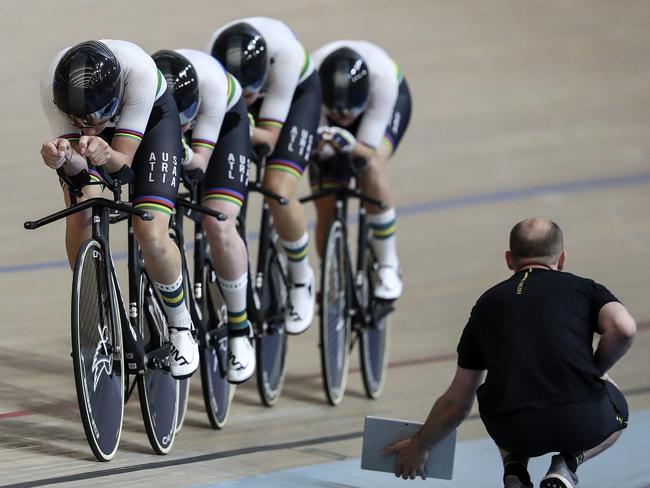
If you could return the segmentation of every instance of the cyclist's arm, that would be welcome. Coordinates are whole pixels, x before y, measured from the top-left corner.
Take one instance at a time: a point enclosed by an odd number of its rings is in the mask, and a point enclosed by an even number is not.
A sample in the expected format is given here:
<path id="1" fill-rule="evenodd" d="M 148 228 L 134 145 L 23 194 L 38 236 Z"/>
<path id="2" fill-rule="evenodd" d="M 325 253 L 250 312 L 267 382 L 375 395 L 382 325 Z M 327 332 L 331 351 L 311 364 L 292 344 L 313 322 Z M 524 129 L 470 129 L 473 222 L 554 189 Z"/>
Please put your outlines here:
<path id="1" fill-rule="evenodd" d="M 124 165 L 131 166 L 135 154 L 142 140 L 157 96 L 162 89 L 159 85 L 158 71 L 152 59 L 147 57 L 143 65 L 138 65 L 138 69 L 130 69 L 125 84 L 123 103 L 117 126 L 109 150 L 109 155 L 106 169 L 109 173 L 119 171 Z"/>
<path id="2" fill-rule="evenodd" d="M 109 149 L 110 155 L 108 163 L 106 163 L 106 170 L 110 173 L 119 171 L 124 165 L 131 166 L 135 154 L 142 140 L 134 140 L 124 137 L 114 138 L 114 139 Z"/>
<path id="3" fill-rule="evenodd" d="M 52 88 L 53 75 L 56 64 L 67 49 L 60 52 L 42 74 L 40 80 L 40 100 L 42 109 L 46 117 L 54 138 L 47 141 L 42 145 L 41 154 L 45 163 L 53 169 L 63 166 L 65 172 L 71 176 L 88 167 L 85 159 L 74 150 L 74 144 L 79 140 L 80 131 L 70 123 L 69 119 L 57 108 L 53 101 Z"/>
<path id="4" fill-rule="evenodd" d="M 391 122 L 391 118 L 393 113 L 398 94 L 399 85 L 394 73 L 389 71 L 376 78 L 371 81 L 368 107 L 365 110 L 357 132 L 357 142 L 363 145 L 366 150 L 373 150 L 377 152 L 381 152 L 381 145 L 386 129 Z"/>
<path id="5" fill-rule="evenodd" d="M 276 145 L 281 131 L 281 127 L 277 127 L 268 125 L 266 126 L 258 127 L 254 127 L 251 141 L 254 146 L 262 144 L 267 144 L 272 152 Z"/>
<path id="6" fill-rule="evenodd" d="M 367 160 L 369 160 L 376 155 L 376 150 L 373 148 L 357 140 L 353 150 L 351 154 L 352 157 L 361 157 Z"/>
<path id="7" fill-rule="evenodd" d="M 252 143 L 256 145 L 264 143 L 268 144 L 272 152 L 276 145 L 283 125 L 288 115 L 296 88 L 298 84 L 305 53 L 300 43 L 292 41 L 283 42 L 282 49 L 273 56 L 274 62 L 269 67 L 267 90 L 260 108 L 258 123 L 253 132 Z"/>
<path id="8" fill-rule="evenodd" d="M 189 163 L 186 157 L 184 162 L 186 170 L 200 169 L 205 172 L 217 142 L 228 108 L 229 96 L 233 97 L 241 90 L 238 83 L 234 78 L 229 82 L 230 76 L 214 58 L 189 50 L 179 50 L 181 54 L 186 55 L 193 63 L 199 79 L 200 104 L 198 112 L 192 128 L 192 138 L 190 142 L 192 154 Z M 233 93 L 229 93 L 232 88 Z"/>

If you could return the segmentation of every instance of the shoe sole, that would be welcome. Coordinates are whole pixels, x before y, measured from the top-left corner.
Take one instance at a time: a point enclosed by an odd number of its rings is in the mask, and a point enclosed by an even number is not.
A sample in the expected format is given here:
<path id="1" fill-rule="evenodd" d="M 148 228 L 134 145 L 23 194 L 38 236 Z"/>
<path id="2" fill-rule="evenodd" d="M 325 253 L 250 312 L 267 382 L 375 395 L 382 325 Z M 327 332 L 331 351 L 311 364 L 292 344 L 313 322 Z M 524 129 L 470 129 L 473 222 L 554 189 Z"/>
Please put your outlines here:
<path id="1" fill-rule="evenodd" d="M 183 375 L 176 375 L 172 374 L 172 377 L 177 380 L 181 380 L 189 378 L 195 374 L 198 369 L 198 366 L 197 369 L 196 369 L 190 373 Z"/>
<path id="2" fill-rule="evenodd" d="M 561 475 L 555 474 L 550 477 L 544 478 L 540 483 L 540 488 L 573 488 L 576 486 L 570 481 Z"/>
<path id="3" fill-rule="evenodd" d="M 293 332 L 288 330 L 285 325 L 285 331 L 288 335 L 297 336 L 302 334 L 308 330 L 311 326 L 311 322 L 308 326 L 301 331 L 297 332 Z"/>
<path id="4" fill-rule="evenodd" d="M 227 378 L 228 383 L 235 385 L 238 385 L 244 383 L 252 378 L 254 371 L 253 372 L 251 375 L 244 379 L 238 381 Z"/>

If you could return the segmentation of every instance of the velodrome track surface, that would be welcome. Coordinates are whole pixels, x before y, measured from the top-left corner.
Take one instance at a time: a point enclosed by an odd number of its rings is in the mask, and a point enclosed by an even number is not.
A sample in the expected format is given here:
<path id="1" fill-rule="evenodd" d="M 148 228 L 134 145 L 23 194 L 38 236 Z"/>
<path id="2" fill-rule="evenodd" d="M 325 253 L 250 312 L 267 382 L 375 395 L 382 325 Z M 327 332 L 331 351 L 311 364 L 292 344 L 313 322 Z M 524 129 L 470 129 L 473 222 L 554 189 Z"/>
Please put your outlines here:
<path id="1" fill-rule="evenodd" d="M 243 5 L 198 0 L 179 7 L 173 1 L 100 3 L 64 0 L 57 2 L 26 1 L 2 5 L 0 78 L 4 96 L 0 146 L 4 151 L 4 176 L 0 181 L 0 311 L 0 485 L 38 486 L 47 480 L 68 485 L 196 486 L 358 457 L 363 416 L 369 414 L 420 420 L 448 383 L 455 368 L 455 346 L 472 304 L 484 289 L 509 275 L 503 261 L 509 227 L 526 216 L 541 215 L 555 219 L 565 232 L 569 271 L 603 281 L 629 308 L 640 324 L 635 346 L 612 372 L 639 418 L 650 406 L 650 285 L 648 275 L 650 264 L 650 128 L 649 81 L 650 4 L 644 1 L 556 0 L 535 3 L 511 0 L 409 1 L 249 2 Z M 316 323 L 305 335 L 291 339 L 284 398 L 271 410 L 261 406 L 253 383 L 239 387 L 228 426 L 218 433 L 209 429 L 196 379 L 188 417 L 171 454 L 162 458 L 151 453 L 135 400 L 128 405 L 120 452 L 108 465 L 93 462 L 78 416 L 69 351 L 69 275 L 63 250 L 63 223 L 33 232 L 22 230 L 22 222 L 58 209 L 62 203 L 56 180 L 40 161 L 38 150 L 50 133 L 38 102 L 38 75 L 60 48 L 91 38 L 129 39 L 151 52 L 161 48 L 202 47 L 212 30 L 226 21 L 248 15 L 271 15 L 287 21 L 309 50 L 336 38 L 366 38 L 384 46 L 403 68 L 416 102 L 410 128 L 389 169 L 396 188 L 399 216 L 398 237 L 406 288 L 393 319 L 389 378 L 383 396 L 376 401 L 365 400 L 358 370 L 352 372 L 347 395 L 340 408 L 326 406 L 320 380 Z M 487 435 L 475 414 L 459 431 L 463 441 Z M 364 476 L 327 485 L 365 486 L 374 483 Z M 123 239 L 115 239 L 116 252 L 124 249 Z M 619 468 L 624 477 L 626 456 L 621 456 Z M 650 473 L 637 486 L 650 485 Z M 489 473 L 497 487 L 500 473 Z"/>

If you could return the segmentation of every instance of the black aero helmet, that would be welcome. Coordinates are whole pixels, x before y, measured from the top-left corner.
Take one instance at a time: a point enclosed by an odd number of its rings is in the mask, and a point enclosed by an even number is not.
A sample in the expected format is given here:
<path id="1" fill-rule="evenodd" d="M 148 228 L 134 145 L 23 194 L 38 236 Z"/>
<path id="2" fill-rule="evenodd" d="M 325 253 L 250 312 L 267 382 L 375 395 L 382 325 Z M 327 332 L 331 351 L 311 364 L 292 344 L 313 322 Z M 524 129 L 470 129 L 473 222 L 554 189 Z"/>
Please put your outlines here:
<path id="1" fill-rule="evenodd" d="M 361 56 L 355 51 L 347 47 L 342 47 L 332 52 L 322 61 L 319 70 L 322 88 L 323 104 L 329 113 L 336 116 L 358 116 L 365 108 L 368 102 L 369 94 L 369 74 L 367 65 Z"/>
<path id="2" fill-rule="evenodd" d="M 122 71 L 119 62 L 112 51 L 103 43 L 96 41 L 87 41 L 74 46 L 65 53 L 57 64 L 54 74 L 53 85 L 53 96 L 55 105 L 63 112 L 68 115 L 74 125 L 78 127 L 92 127 L 108 121 L 117 111 L 120 104 L 123 86 Z"/>
<path id="3" fill-rule="evenodd" d="M 266 79 L 268 60 L 266 43 L 261 34 L 248 23 L 237 23 L 227 28 L 219 34 L 212 47 L 211 54 L 238 80 L 246 95 L 255 95 L 260 92 Z"/>
<path id="4" fill-rule="evenodd" d="M 191 122 L 196 116 L 198 112 L 200 101 L 198 78 L 195 68 L 186 57 L 177 52 L 169 50 L 161 50 L 151 55 L 166 81 L 169 89 L 171 89 L 178 109 L 181 125 L 185 125 Z"/>

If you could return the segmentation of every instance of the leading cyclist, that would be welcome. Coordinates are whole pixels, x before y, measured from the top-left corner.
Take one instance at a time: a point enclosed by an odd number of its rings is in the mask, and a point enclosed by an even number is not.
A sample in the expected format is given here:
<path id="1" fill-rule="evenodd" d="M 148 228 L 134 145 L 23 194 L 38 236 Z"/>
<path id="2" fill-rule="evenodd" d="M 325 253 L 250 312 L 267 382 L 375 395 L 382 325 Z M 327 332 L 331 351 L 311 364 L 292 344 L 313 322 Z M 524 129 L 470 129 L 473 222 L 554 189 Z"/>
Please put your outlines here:
<path id="1" fill-rule="evenodd" d="M 324 118 L 323 124 L 319 129 L 320 141 L 310 168 L 310 180 L 314 190 L 322 180 L 326 187 L 347 185 L 349 177 L 347 169 L 348 158 L 363 157 L 368 161 L 360 178 L 360 187 L 365 194 L 388 203 L 391 207 L 385 211 L 372 204 L 365 204 L 372 233 L 370 243 L 380 266 L 378 272 L 379 280 L 373 292 L 378 299 L 395 300 L 403 293 L 396 245 L 396 217 L 392 187 L 385 169 L 388 159 L 393 155 L 405 132 L 411 115 L 411 99 L 409 90 L 400 67 L 377 45 L 362 40 L 346 40 L 328 43 L 312 53 L 322 82 Z M 317 221 L 316 234 L 319 251 L 334 213 L 334 196 L 316 200 Z"/>
<path id="2" fill-rule="evenodd" d="M 185 147 L 184 168 L 189 171 L 198 169 L 206 173 L 203 185 L 202 204 L 227 215 L 228 219 L 222 222 L 207 215 L 203 220 L 212 258 L 226 305 L 229 341 L 227 378 L 232 383 L 241 383 L 251 376 L 255 368 L 255 354 L 250 340 L 252 329 L 247 317 L 247 249 L 236 228 L 237 217 L 246 197 L 251 145 L 249 120 L 240 85 L 212 56 L 201 51 L 188 49 L 158 51 L 152 55 L 173 93 L 179 113 Z M 189 139 L 191 147 L 184 141 Z"/>
<path id="3" fill-rule="evenodd" d="M 289 307 L 285 319 L 286 331 L 296 335 L 307 329 L 313 318 L 315 297 L 314 274 L 308 263 L 308 237 L 305 213 L 296 196 L 297 186 L 308 163 L 320 116 L 321 97 L 320 84 L 311 58 L 289 27 L 274 18 L 252 17 L 234 21 L 215 31 L 206 50 L 219 60 L 240 82 L 249 111 L 257 118 L 258 123 L 253 132 L 252 141 L 254 145 L 265 143 L 271 147 L 263 182 L 265 187 L 289 200 L 289 205 L 283 206 L 268 198 L 275 226 L 289 261 L 289 273 L 292 284 L 289 291 Z"/>
<path id="4" fill-rule="evenodd" d="M 180 166 L 183 150 L 180 139 L 178 114 L 172 95 L 150 56 L 134 43 L 118 40 L 85 41 L 58 53 L 40 79 L 41 103 L 54 137 L 44 142 L 41 149 L 42 160 L 52 169 L 62 168 L 67 175 L 74 176 L 88 169 L 87 158 L 94 166 L 104 166 L 109 173 L 116 172 L 126 165 L 131 166 L 134 172 L 132 204 L 136 207 L 155 212 L 155 218 L 149 222 L 134 218 L 133 224 L 135 236 L 141 248 L 146 268 L 161 296 L 168 319 L 171 345 L 171 373 L 176 378 L 190 377 L 199 365 L 199 350 L 191 332 L 192 322 L 183 298 L 183 282 L 179 250 L 168 234 L 169 219 L 174 207 L 179 184 Z M 66 221 L 66 248 L 70 266 L 74 266 L 79 247 L 91 234 L 91 210 L 69 216 Z M 96 185 L 83 188 L 83 200 L 99 196 L 101 192 Z M 65 205 L 70 206 L 69 194 L 64 188 Z M 90 169 L 91 177 L 99 178 L 96 172 Z"/>

